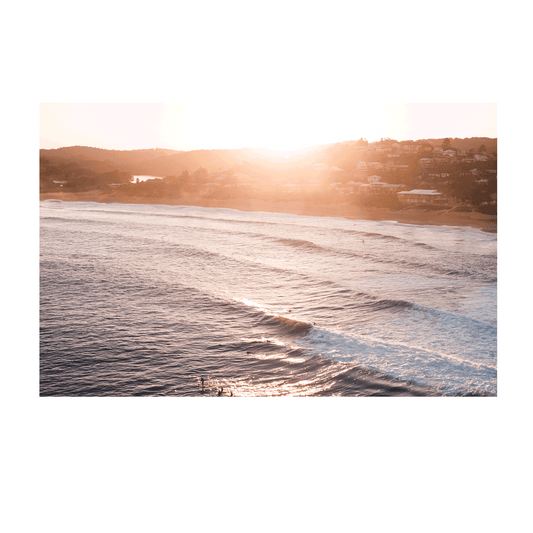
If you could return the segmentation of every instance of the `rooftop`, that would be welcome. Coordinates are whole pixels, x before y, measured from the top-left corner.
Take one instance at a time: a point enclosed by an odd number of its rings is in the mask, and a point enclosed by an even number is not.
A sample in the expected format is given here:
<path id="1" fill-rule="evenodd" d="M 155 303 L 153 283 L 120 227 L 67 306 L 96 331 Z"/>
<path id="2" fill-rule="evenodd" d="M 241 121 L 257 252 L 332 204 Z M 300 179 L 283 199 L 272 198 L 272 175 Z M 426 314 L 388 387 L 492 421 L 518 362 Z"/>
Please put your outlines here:
<path id="1" fill-rule="evenodd" d="M 398 192 L 400 193 L 397 194 L 411 194 L 430 195 L 440 195 L 443 193 L 440 193 L 436 190 L 432 190 L 414 189 L 416 190 Z"/>

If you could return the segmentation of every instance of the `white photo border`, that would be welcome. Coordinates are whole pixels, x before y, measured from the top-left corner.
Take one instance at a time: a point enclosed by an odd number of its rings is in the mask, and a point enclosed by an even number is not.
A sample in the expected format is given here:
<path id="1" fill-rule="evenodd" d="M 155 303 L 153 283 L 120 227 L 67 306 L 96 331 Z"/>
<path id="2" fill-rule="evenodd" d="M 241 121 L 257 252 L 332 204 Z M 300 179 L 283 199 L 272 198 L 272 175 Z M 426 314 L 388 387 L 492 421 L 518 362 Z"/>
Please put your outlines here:
<path id="1" fill-rule="evenodd" d="M 288 416 L 516 416 L 516 86 L 512 84 L 403 84 L 363 85 L 341 84 L 234 85 L 230 84 L 180 85 L 74 84 L 70 85 L 42 84 L 21 84 L 18 88 L 18 309 L 18 414 L 22 416 L 200 416 L 205 415 Z M 280 97 L 302 91 L 314 92 L 317 98 L 330 98 L 337 92 L 352 92 L 373 102 L 438 103 L 496 103 L 498 127 L 498 172 L 501 178 L 498 193 L 498 371 L 497 397 L 382 398 L 234 398 L 225 401 L 218 398 L 171 398 L 167 397 L 103 398 L 39 397 L 39 111 L 41 103 L 163 103 L 199 100 L 215 93 L 220 98 L 244 98 L 261 95 Z"/>

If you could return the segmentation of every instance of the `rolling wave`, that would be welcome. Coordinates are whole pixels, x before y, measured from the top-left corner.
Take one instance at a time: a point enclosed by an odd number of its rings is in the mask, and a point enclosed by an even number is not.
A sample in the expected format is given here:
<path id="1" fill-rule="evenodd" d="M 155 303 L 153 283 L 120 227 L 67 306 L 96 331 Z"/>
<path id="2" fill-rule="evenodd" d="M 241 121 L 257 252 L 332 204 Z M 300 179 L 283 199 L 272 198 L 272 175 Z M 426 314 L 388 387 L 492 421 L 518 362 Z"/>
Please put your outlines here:
<path id="1" fill-rule="evenodd" d="M 353 225 L 345 220 L 266 213 L 246 215 L 229 210 L 175 206 L 104 205 L 42 202 L 40 264 L 41 330 L 41 390 L 43 394 L 102 395 L 218 395 L 219 387 L 238 395 L 496 395 L 496 354 L 495 289 L 485 282 L 496 282 L 493 238 L 451 230 L 405 228 L 369 222 Z M 199 375 L 208 379 L 209 386 L 200 392 Z"/>

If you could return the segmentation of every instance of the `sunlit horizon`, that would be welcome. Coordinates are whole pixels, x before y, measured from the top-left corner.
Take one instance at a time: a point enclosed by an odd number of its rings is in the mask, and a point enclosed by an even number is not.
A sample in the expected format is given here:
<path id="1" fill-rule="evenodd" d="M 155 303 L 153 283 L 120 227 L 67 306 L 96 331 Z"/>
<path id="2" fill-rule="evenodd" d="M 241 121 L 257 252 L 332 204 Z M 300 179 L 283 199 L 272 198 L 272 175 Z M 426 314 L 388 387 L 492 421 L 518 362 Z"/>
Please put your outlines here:
<path id="1" fill-rule="evenodd" d="M 396 103 L 356 105 L 339 103 L 314 108 L 310 105 L 264 104 L 235 106 L 215 104 L 74 104 L 40 103 L 40 148 L 49 149 L 73 146 L 88 146 L 110 150 L 167 149 L 179 151 L 249 149 L 285 155 L 319 146 L 364 139 L 373 143 L 385 137 L 400 141 L 426 139 L 482 137 L 496 138 L 496 103 L 454 104 L 404 104 Z"/>

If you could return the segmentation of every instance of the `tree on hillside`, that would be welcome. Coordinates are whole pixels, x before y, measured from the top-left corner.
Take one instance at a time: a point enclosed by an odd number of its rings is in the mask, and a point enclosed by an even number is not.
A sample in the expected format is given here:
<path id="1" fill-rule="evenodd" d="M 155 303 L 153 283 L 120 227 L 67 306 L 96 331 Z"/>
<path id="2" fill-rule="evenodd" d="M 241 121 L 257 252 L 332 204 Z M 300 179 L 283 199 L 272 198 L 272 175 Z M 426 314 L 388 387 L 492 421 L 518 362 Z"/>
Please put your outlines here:
<path id="1" fill-rule="evenodd" d="M 479 207 L 483 201 L 484 201 L 487 196 L 485 189 L 485 188 L 481 187 L 477 186 L 479 187 L 472 187 L 470 191 L 469 198 L 468 198 L 471 204 L 476 207 Z"/>
<path id="2" fill-rule="evenodd" d="M 196 181 L 205 181 L 206 177 L 207 179 L 208 174 L 206 169 L 202 167 L 200 167 L 193 173 L 193 177 L 196 178 Z"/>
<path id="3" fill-rule="evenodd" d="M 481 144 L 478 149 L 478 152 L 486 152 L 486 148 L 485 144 Z"/>
<path id="4" fill-rule="evenodd" d="M 442 147 L 444 150 L 447 150 L 451 148 L 451 140 L 448 138 L 446 138 L 443 140 Z"/>

